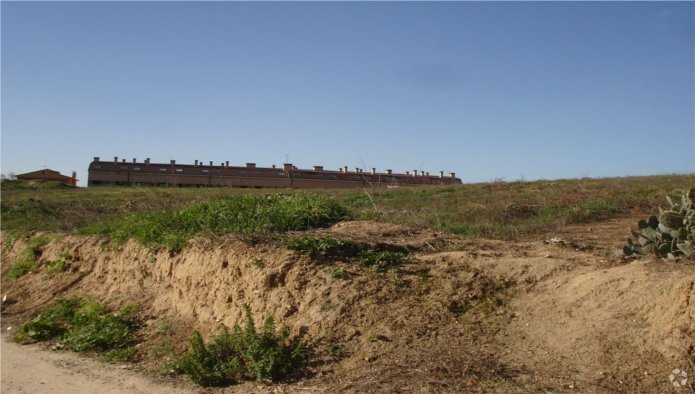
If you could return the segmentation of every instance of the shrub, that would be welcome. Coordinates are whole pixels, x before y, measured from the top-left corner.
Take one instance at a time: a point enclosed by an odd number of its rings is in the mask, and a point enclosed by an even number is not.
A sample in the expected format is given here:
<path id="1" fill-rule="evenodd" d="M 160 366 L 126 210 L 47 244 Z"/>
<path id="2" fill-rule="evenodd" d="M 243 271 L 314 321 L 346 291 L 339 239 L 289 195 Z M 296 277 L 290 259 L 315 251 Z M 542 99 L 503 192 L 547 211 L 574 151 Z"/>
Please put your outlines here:
<path id="1" fill-rule="evenodd" d="M 7 276 L 11 279 L 16 279 L 29 272 L 37 271 L 37 256 L 40 252 L 40 248 L 50 242 L 49 238 L 42 236 L 31 238 L 25 248 L 18 257 L 15 263 L 8 271 Z"/>
<path id="2" fill-rule="evenodd" d="M 284 378 L 302 365 L 306 355 L 303 344 L 297 338 L 290 340 L 288 329 L 284 326 L 277 330 L 272 317 L 267 318 L 260 331 L 256 329 L 249 306 L 244 304 L 246 319 L 245 329 L 235 325 L 231 332 L 225 327 L 207 346 L 199 332 L 195 331 L 190 341 L 192 350 L 174 362 L 174 372 L 188 375 L 195 383 L 205 386 L 216 386 L 234 382 L 244 379 L 254 379 L 258 381 L 269 379 L 274 381 Z"/>

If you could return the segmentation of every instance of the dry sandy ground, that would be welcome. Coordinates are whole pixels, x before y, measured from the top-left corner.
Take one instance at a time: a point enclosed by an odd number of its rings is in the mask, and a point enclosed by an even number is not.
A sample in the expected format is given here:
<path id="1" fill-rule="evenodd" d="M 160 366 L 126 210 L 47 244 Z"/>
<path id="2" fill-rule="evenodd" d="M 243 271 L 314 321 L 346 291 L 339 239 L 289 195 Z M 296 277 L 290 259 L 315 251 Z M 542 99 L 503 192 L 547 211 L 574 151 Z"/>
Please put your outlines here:
<path id="1" fill-rule="evenodd" d="M 128 370 L 116 365 L 106 364 L 71 353 L 46 351 L 38 345 L 30 345 L 20 346 L 10 341 L 7 335 L 2 335 L 0 391 L 4 394 L 25 393 L 71 393 L 75 394 L 110 393 L 170 393 L 174 394 L 197 392 L 191 388 L 176 387 L 170 383 L 156 381 L 133 371 Z"/>
<path id="2" fill-rule="evenodd" d="M 667 374 L 677 367 L 695 371 L 695 265 L 692 261 L 668 262 L 654 259 L 624 260 L 613 252 L 621 247 L 627 227 L 635 220 L 620 220 L 585 226 L 569 227 L 558 234 L 564 241 L 544 242 L 549 236 L 526 242 L 474 241 L 382 223 L 346 222 L 313 233 L 348 238 L 374 246 L 411 251 L 412 260 L 397 271 L 380 273 L 340 261 L 329 266 L 345 268 L 346 278 L 333 277 L 327 267 L 286 249 L 278 242 L 248 244 L 232 237 L 197 241 L 181 253 L 153 252 L 132 241 L 117 247 L 98 237 L 64 236 L 41 248 L 38 271 L 11 282 L 3 278 L 2 294 L 9 298 L 2 306 L 3 328 L 29 319 L 60 296 L 90 296 L 116 307 L 135 300 L 144 306 L 144 327 L 139 334 L 138 369 L 154 371 L 169 358 L 184 351 L 193 328 L 209 338 L 222 327 L 242 322 L 242 304 L 249 304 L 258 321 L 271 315 L 302 336 L 313 351 L 309 367 L 293 382 L 283 385 L 258 386 L 250 384 L 212 391 L 419 392 L 672 392 Z M 92 362 L 64 353 L 40 352 L 35 346 L 20 348 L 40 361 L 88 379 L 85 392 L 106 392 L 107 387 L 140 389 L 132 372 L 104 364 L 88 369 Z M 58 259 L 63 252 L 75 256 L 65 273 L 45 275 L 45 261 Z M 2 273 L 6 274 L 27 240 L 20 240 L 2 256 Z M 6 363 L 3 350 L 3 393 L 5 376 L 22 369 L 17 362 Z M 32 372 L 40 393 L 51 380 Z M 145 393 L 161 386 L 141 379 Z M 10 356 L 18 354 L 14 345 L 6 344 Z M 30 387 L 16 379 L 16 389 Z M 71 363 L 52 362 L 68 356 Z M 693 386 L 678 391 L 689 392 Z"/>

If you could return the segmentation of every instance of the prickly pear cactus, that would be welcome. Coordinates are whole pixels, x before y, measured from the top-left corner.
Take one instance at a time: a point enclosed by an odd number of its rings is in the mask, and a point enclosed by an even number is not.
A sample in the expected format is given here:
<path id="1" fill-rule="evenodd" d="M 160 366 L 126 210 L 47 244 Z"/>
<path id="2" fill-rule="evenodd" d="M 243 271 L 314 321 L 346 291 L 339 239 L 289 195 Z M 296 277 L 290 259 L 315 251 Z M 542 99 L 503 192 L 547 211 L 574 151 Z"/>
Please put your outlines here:
<path id="1" fill-rule="evenodd" d="M 635 254 L 642 255 L 648 255 L 653 254 L 660 257 L 671 258 L 687 255 L 695 251 L 695 188 L 691 188 L 687 193 L 683 193 L 680 202 L 675 203 L 667 196 L 667 200 L 672 208 L 668 210 L 659 209 L 659 216 L 652 216 L 647 220 L 639 220 L 637 231 L 631 229 L 632 237 L 627 237 L 627 244 L 623 249 L 624 254 L 628 256 Z"/>

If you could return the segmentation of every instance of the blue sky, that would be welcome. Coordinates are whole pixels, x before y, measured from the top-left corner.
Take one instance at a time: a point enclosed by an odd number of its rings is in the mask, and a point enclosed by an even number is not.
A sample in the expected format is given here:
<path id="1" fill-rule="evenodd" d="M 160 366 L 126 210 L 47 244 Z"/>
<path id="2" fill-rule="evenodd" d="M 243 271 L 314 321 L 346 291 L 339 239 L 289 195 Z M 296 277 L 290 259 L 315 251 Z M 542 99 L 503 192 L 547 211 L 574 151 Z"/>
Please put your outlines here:
<path id="1" fill-rule="evenodd" d="M 401 170 L 454 171 L 466 182 L 525 179 L 591 177 L 695 172 L 694 2 L 595 3 L 344 2 L 243 3 L 223 2 L 95 2 L 2 2 L 1 171 L 20 173 L 46 167 L 68 173 L 74 169 L 84 185 L 91 157 L 188 162 L 197 160 L 235 163 L 282 164 L 286 159 L 302 168 L 313 164 Z"/>

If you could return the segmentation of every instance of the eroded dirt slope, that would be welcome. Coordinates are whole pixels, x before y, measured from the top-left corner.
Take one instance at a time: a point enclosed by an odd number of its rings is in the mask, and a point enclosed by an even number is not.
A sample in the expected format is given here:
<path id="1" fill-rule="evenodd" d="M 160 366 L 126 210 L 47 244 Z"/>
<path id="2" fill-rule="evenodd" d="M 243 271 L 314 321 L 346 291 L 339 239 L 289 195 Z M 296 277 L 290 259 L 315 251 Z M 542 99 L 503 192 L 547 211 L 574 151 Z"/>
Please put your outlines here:
<path id="1" fill-rule="evenodd" d="M 57 259 L 65 252 L 75 257 L 66 272 L 47 276 L 43 264 L 38 271 L 11 282 L 4 278 L 26 241 L 18 241 L 3 257 L 3 294 L 9 298 L 3 305 L 3 327 L 20 323 L 60 296 L 89 295 L 115 306 L 134 301 L 143 304 L 147 321 L 138 352 L 142 368 L 157 369 L 173 351 L 183 351 L 192 328 L 211 336 L 222 326 L 242 322 L 242 304 L 249 303 L 257 319 L 271 315 L 302 335 L 313 347 L 312 363 L 298 382 L 274 387 L 326 391 L 494 391 L 517 392 L 544 390 L 627 391 L 669 391 L 668 373 L 675 367 L 687 367 L 692 362 L 695 333 L 695 265 L 687 262 L 627 261 L 611 257 L 610 248 L 603 244 L 591 245 L 583 237 L 574 242 L 521 242 L 467 241 L 436 233 L 387 224 L 364 222 L 347 222 L 314 232 L 411 251 L 413 259 L 398 272 L 376 273 L 368 269 L 338 262 L 333 265 L 348 270 L 348 278 L 335 278 L 324 266 L 274 243 L 250 245 L 230 237 L 219 240 L 199 240 L 176 256 L 165 251 L 153 252 L 134 242 L 115 247 L 100 237 L 62 237 L 41 248 L 40 262 Z M 158 351 L 169 343 L 169 353 Z M 244 385 L 225 390 L 245 390 Z"/>

